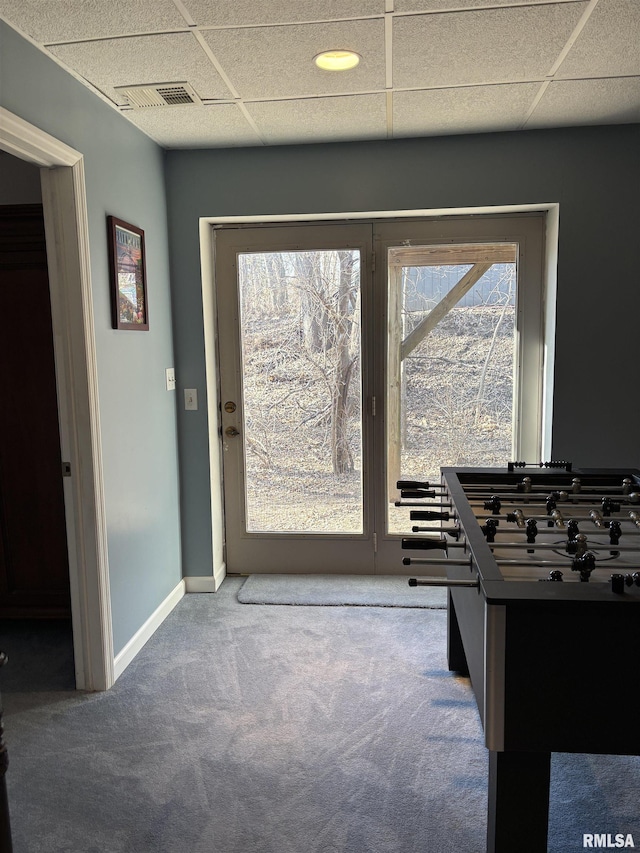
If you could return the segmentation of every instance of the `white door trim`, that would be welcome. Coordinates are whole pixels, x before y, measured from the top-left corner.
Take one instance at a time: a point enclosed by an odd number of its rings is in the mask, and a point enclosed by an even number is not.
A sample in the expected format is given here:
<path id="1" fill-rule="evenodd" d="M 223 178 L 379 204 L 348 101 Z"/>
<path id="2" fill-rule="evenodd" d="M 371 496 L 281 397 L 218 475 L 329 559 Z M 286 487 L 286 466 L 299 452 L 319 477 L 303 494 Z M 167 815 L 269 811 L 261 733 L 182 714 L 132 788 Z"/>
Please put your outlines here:
<path id="1" fill-rule="evenodd" d="M 41 178 L 51 296 L 58 402 L 63 458 L 71 463 L 72 476 L 64 481 L 71 592 L 71 602 L 77 690 L 107 690 L 115 681 L 106 530 L 96 356 L 89 253 L 89 242 L 83 155 L 0 106 L 0 149 L 41 167 Z"/>

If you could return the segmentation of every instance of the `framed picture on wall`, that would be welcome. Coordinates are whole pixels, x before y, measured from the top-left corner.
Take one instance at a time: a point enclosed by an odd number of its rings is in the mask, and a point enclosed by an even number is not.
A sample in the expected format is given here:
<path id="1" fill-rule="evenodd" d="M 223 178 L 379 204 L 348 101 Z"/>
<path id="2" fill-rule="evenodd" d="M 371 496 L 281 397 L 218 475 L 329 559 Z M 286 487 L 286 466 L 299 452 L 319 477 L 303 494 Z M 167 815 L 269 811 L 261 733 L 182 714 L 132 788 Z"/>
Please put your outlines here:
<path id="1" fill-rule="evenodd" d="M 144 331 L 149 329 L 149 321 L 146 279 L 145 250 L 144 231 L 113 216 L 107 216 L 112 316 L 112 328 L 120 330 L 137 330 Z"/>

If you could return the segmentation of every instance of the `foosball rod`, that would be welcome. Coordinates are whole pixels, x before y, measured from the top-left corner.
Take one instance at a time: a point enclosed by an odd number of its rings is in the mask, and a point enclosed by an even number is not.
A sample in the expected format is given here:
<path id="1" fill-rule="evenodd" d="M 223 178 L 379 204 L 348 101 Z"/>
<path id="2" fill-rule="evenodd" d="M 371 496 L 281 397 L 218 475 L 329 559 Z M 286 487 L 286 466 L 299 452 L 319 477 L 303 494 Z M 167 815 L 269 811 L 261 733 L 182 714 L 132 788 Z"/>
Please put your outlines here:
<path id="1" fill-rule="evenodd" d="M 496 565 L 505 567 L 512 566 L 552 568 L 571 568 L 571 564 L 566 561 L 542 560 L 495 559 Z M 628 572 L 638 571 L 640 567 L 624 564 L 623 569 Z M 606 569 L 612 571 L 612 566 L 607 560 L 606 565 L 596 566 L 595 570 L 599 569 L 603 570 Z"/>
<path id="2" fill-rule="evenodd" d="M 536 505 L 545 505 L 550 496 L 534 495 L 530 493 L 519 493 L 511 495 L 494 493 L 484 496 L 474 496 L 466 499 L 470 507 L 481 506 L 495 498 L 509 505 L 519 504 Z M 558 506 L 568 506 L 589 503 L 598 505 L 597 495 L 580 494 L 580 495 L 569 494 L 565 499 L 554 498 Z M 615 495 L 615 502 L 626 508 L 637 506 L 640 502 L 640 493 L 633 493 L 629 495 Z M 603 496 L 603 499 L 608 497 L 610 496 Z"/>
<path id="3" fill-rule="evenodd" d="M 532 489 L 528 492 L 523 489 L 506 489 L 502 487 L 496 491 L 495 486 L 490 492 L 484 489 L 464 489 L 464 494 L 468 501 L 491 500 L 492 497 L 510 501 L 514 498 L 530 498 L 544 500 L 552 493 L 562 494 L 562 501 L 570 501 L 576 498 L 595 498 L 599 495 L 616 498 L 623 500 L 639 493 L 640 485 L 638 485 L 633 492 L 622 492 L 619 488 L 603 486 L 597 489 L 583 489 L 578 492 L 574 492 L 569 489 L 559 489 L 553 486 L 543 489 Z"/>
<path id="4" fill-rule="evenodd" d="M 434 577 L 434 578 L 425 577 L 423 578 L 410 578 L 408 582 L 408 586 L 422 586 L 455 587 L 469 587 L 478 588 L 479 584 L 479 580 L 460 580 Z"/>
<path id="5" fill-rule="evenodd" d="M 640 530 L 624 527 L 619 532 L 611 534 L 609 528 L 601 528 L 593 527 L 589 529 L 583 526 L 569 536 L 569 529 L 566 525 L 560 526 L 556 525 L 549 527 L 538 527 L 534 538 L 523 538 L 523 546 L 535 545 L 541 536 L 548 540 L 549 535 L 559 539 L 562 535 L 566 535 L 566 541 L 571 541 L 580 536 L 597 544 L 606 542 L 613 547 L 618 547 L 618 543 L 622 540 L 629 540 L 634 544 L 624 545 L 627 550 L 638 550 L 637 538 L 640 534 Z M 523 537 L 527 536 L 525 527 L 515 527 L 511 524 L 509 528 L 494 528 L 491 532 L 492 540 L 485 532 L 485 538 L 489 543 L 504 544 L 514 540 L 504 537 L 512 536 L 518 531 L 522 533 Z M 600 547 L 606 547 L 603 543 Z"/>
<path id="6" fill-rule="evenodd" d="M 640 490 L 640 484 L 633 483 L 633 491 L 630 487 L 626 492 L 624 484 L 616 485 L 588 485 L 574 490 L 572 484 L 557 484 L 553 483 L 533 484 L 530 489 L 522 488 L 522 483 L 515 484 L 497 483 L 492 484 L 483 483 L 473 484 L 462 484 L 463 492 L 467 495 L 472 494 L 475 498 L 485 493 L 490 496 L 497 493 L 503 492 L 507 495 L 517 494 L 522 495 L 541 495 L 553 492 L 563 492 L 570 496 L 576 496 L 580 494 L 597 494 L 601 492 L 605 492 L 624 497 L 636 490 Z"/>
<path id="7" fill-rule="evenodd" d="M 559 568 L 570 569 L 572 564 L 567 560 L 563 561 L 559 560 L 507 559 L 495 559 L 495 563 L 499 566 L 527 567 L 538 568 Z M 402 561 L 403 565 L 410 566 L 410 565 L 459 566 L 465 566 L 472 567 L 472 562 L 471 557 L 467 560 L 440 560 L 432 558 L 412 557 L 405 557 Z M 640 567 L 625 565 L 624 569 L 628 572 L 638 571 Z M 611 570 L 611 566 L 607 560 L 606 565 L 596 566 L 596 569 L 607 570 Z"/>
<path id="8" fill-rule="evenodd" d="M 402 564 L 407 566 L 416 564 L 425 565 L 430 565 L 442 567 L 443 565 L 452 566 L 472 567 L 472 560 L 471 555 L 466 559 L 444 559 L 421 557 L 404 557 L 402 560 Z"/>
<path id="9" fill-rule="evenodd" d="M 552 543 L 504 542 L 488 542 L 487 544 L 490 549 L 517 549 L 526 550 L 532 552 L 536 550 L 547 550 L 559 552 L 563 550 L 562 546 L 567 540 L 563 543 L 554 544 Z M 609 543 L 587 541 L 585 550 L 594 551 L 637 552 L 638 550 L 637 546 L 629 545 L 616 545 Z M 450 543 L 448 547 L 452 547 L 459 543 Z M 571 553 L 567 551 L 568 556 Z"/>
<path id="10" fill-rule="evenodd" d="M 449 502 L 436 503 L 432 504 L 414 501 L 397 500 L 393 503 L 395 507 L 410 507 L 437 510 L 441 508 L 448 509 L 453 507 L 453 504 Z"/>
<path id="11" fill-rule="evenodd" d="M 581 536 L 589 542 L 588 548 L 593 542 L 595 547 L 610 547 L 625 550 L 637 551 L 639 547 L 634 541 L 640 534 L 640 530 L 625 528 L 612 537 L 608 528 L 591 528 L 586 534 L 584 526 L 573 535 L 566 537 L 565 542 L 574 540 L 577 536 Z M 543 546 L 537 539 L 541 536 L 547 538 L 551 535 L 556 538 L 556 543 L 544 544 L 548 548 L 560 547 L 562 543 L 558 540 L 561 535 L 570 533 L 567 526 L 560 527 L 556 525 L 551 527 L 537 528 L 534 538 L 523 540 L 520 547 L 526 547 Z M 495 528 L 491 531 L 492 539 L 485 534 L 485 538 L 490 545 L 509 547 L 510 539 L 505 541 L 503 537 L 514 533 L 513 525 L 509 528 Z M 630 536 L 634 544 L 618 546 L 621 539 L 628 540 Z M 526 533 L 526 528 L 518 527 L 524 537 Z"/>
<path id="12" fill-rule="evenodd" d="M 504 559 L 495 561 L 498 566 L 515 566 L 547 568 L 557 568 L 570 569 L 571 565 L 569 561 L 543 560 L 533 560 Z M 443 565 L 444 561 L 446 565 L 465 566 L 472 566 L 471 558 L 467 561 L 457 560 L 453 560 L 439 561 L 432 558 L 406 557 L 402 561 L 403 565 Z"/>
<path id="13" fill-rule="evenodd" d="M 515 541 L 499 542 L 495 541 L 486 543 L 490 549 L 526 549 L 529 553 L 538 550 L 546 550 L 560 552 L 568 540 L 558 543 L 548 543 Z M 467 544 L 466 540 L 451 542 L 447 540 L 430 540 L 426 538 L 421 540 L 414 540 L 414 544 L 409 547 L 413 550 L 435 550 L 439 548 L 443 550 L 466 548 Z M 627 551 L 632 552 L 638 550 L 636 546 L 622 546 L 601 542 L 595 543 L 588 541 L 585 546 L 587 550 Z M 403 549 L 407 548 L 406 544 L 402 544 Z"/>
<path id="14" fill-rule="evenodd" d="M 500 521 L 510 525 L 518 524 L 514 519 L 509 519 L 507 514 L 502 513 L 500 514 L 481 514 L 474 516 L 479 523 L 485 521 L 492 519 Z M 604 526 L 599 527 L 593 519 L 589 516 L 572 516 L 562 517 L 561 521 L 565 524 L 571 521 L 579 523 L 593 524 L 596 528 L 604 531 L 609 528 Z M 531 519 L 537 522 L 553 522 L 556 527 L 554 517 L 549 515 L 535 514 L 522 514 L 526 521 Z M 612 516 L 603 517 L 603 522 L 614 521 L 632 523 L 638 530 L 638 526 L 634 520 L 624 516 Z M 541 532 L 545 530 L 553 530 L 553 526 L 542 528 L 538 528 Z M 635 531 L 628 531 L 631 533 Z"/>
<path id="15" fill-rule="evenodd" d="M 610 522 L 626 523 L 625 534 L 635 535 L 640 532 L 640 513 L 631 510 L 627 516 L 602 516 L 598 510 L 593 510 L 596 515 L 582 516 L 573 515 L 564 518 L 560 509 L 557 519 L 551 514 L 543 515 L 532 515 L 521 513 L 521 517 L 525 523 L 531 520 L 548 522 L 544 527 L 538 528 L 538 532 L 550 533 L 558 529 L 558 520 L 560 524 L 560 529 L 569 522 L 574 521 L 579 524 L 584 523 L 589 525 L 593 524 L 595 528 L 604 532 L 609 529 Z M 517 510 L 512 513 L 495 515 L 491 514 L 482 514 L 474 516 L 477 521 L 502 520 L 508 525 L 517 524 L 520 529 L 524 529 L 525 524 L 518 525 L 517 519 L 508 516 L 516 514 Z M 629 522 L 633 525 L 635 529 L 627 530 Z M 504 526 L 501 531 L 496 527 L 496 532 L 505 532 Z M 413 520 L 413 513 L 411 519 Z"/>

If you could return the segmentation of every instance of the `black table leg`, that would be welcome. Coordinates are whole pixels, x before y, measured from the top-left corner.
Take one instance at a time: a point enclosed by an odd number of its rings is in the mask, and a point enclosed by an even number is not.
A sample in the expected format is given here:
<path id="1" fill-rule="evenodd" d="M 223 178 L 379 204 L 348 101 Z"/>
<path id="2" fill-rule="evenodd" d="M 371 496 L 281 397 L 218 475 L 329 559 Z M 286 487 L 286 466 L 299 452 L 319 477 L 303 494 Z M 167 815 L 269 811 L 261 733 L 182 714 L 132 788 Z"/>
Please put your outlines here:
<path id="1" fill-rule="evenodd" d="M 489 763 L 487 853 L 543 853 L 547 853 L 550 771 L 551 754 L 546 752 L 498 752 L 489 750 Z"/>
<path id="2" fill-rule="evenodd" d="M 465 676 L 469 676 L 469 671 L 458 621 L 450 589 L 447 592 L 447 652 L 448 666 L 449 670 Z"/>

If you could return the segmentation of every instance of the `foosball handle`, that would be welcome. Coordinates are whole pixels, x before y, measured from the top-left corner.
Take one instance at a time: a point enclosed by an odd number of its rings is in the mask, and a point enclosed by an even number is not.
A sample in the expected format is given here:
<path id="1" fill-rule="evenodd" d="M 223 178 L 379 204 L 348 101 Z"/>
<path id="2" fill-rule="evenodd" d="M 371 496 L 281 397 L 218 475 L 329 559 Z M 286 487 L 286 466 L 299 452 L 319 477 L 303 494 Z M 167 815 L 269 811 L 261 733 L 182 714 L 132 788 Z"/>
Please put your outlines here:
<path id="1" fill-rule="evenodd" d="M 448 544 L 446 539 L 442 537 L 437 539 L 433 538 L 403 538 L 401 541 L 401 546 L 403 550 L 444 550 L 446 554 L 448 548 Z"/>
<path id="2" fill-rule="evenodd" d="M 402 499 L 430 499 L 435 498 L 436 494 L 435 490 L 431 490 L 407 488 L 408 489 L 402 489 L 400 495 Z"/>
<path id="3" fill-rule="evenodd" d="M 406 480 L 398 480 L 396 484 L 396 488 L 400 490 L 407 489 L 426 489 L 430 488 L 430 484 L 428 481 Z"/>
<path id="4" fill-rule="evenodd" d="M 450 521 L 450 513 L 447 511 L 413 510 L 410 513 L 410 521 L 434 521 L 436 520 L 445 521 Z"/>

